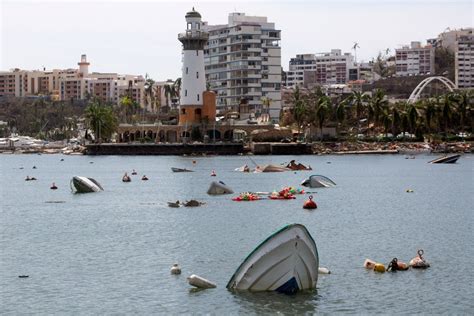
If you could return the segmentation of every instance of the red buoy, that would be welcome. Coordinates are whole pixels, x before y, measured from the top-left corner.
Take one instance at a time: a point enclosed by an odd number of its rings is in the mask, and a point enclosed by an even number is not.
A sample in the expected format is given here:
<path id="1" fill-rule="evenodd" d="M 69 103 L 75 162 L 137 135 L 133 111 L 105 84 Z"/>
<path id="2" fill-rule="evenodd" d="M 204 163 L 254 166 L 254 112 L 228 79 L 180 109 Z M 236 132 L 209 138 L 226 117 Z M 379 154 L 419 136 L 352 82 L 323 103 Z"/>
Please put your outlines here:
<path id="1" fill-rule="evenodd" d="M 313 195 L 309 196 L 309 200 L 305 201 L 304 205 L 303 206 L 304 209 L 315 209 L 317 208 L 317 204 L 313 201 L 313 196 L 311 196 Z"/>

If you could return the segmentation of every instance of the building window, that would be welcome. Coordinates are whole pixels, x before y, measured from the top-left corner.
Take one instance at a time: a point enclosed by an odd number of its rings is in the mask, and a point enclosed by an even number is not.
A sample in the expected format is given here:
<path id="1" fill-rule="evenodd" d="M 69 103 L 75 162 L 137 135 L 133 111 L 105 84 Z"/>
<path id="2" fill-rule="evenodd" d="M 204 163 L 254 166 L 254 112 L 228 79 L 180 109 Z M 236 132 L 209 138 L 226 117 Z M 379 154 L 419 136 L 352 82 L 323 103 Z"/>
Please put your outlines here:
<path id="1" fill-rule="evenodd" d="M 182 115 L 186 114 L 185 111 L 184 107 L 182 110 L 181 108 L 181 114 L 184 114 Z"/>
<path id="2" fill-rule="evenodd" d="M 199 56 L 199 52 L 200 51 L 196 50 L 196 56 Z"/>
<path id="3" fill-rule="evenodd" d="M 187 90 L 185 90 L 185 96 L 187 96 Z"/>
<path id="4" fill-rule="evenodd" d="M 199 78 L 199 72 L 196 72 L 196 78 Z"/>
<path id="5" fill-rule="evenodd" d="M 186 74 L 188 74 L 188 67 L 186 67 Z"/>
<path id="6" fill-rule="evenodd" d="M 191 23 L 187 23 L 187 28 L 189 31 L 192 27 L 192 24 Z"/>
<path id="7" fill-rule="evenodd" d="M 199 101 L 200 97 L 198 93 L 197 96 L 197 101 Z"/>

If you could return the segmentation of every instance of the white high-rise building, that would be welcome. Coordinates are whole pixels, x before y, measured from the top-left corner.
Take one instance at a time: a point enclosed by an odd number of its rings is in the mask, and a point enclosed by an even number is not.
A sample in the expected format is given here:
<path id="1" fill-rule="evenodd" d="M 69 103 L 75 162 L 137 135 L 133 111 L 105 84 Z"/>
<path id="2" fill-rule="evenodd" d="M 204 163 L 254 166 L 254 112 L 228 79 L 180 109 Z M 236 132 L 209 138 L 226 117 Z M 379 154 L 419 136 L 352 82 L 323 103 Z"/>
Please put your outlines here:
<path id="1" fill-rule="evenodd" d="M 249 111 L 258 114 L 265 114 L 268 110 L 270 118 L 274 121 L 278 121 L 281 107 L 281 63 L 280 30 L 275 30 L 275 24 L 267 21 L 267 17 L 247 16 L 243 13 L 231 13 L 228 18 L 228 24 L 222 25 L 204 25 L 205 30 L 209 33 L 209 39 L 204 51 L 205 61 L 206 78 L 211 89 L 217 92 L 217 107 L 219 111 L 236 110 L 243 99 L 247 100 L 249 107 Z M 270 99 L 269 109 L 262 108 L 262 98 Z"/>
<path id="2" fill-rule="evenodd" d="M 332 49 L 331 52 L 315 54 L 300 54 L 295 57 L 290 59 L 286 84 L 289 87 L 317 84 L 315 85 L 346 84 L 349 80 L 356 80 L 357 78 L 350 78 L 349 74 L 349 70 L 355 68 L 353 56 L 349 53 L 344 53 L 343 55 L 340 49 Z"/>
<path id="3" fill-rule="evenodd" d="M 415 75 L 430 74 L 434 74 L 434 66 L 435 52 L 434 48 L 430 45 L 425 46 L 421 46 L 421 42 L 411 42 L 410 47 L 406 46 L 400 49 L 396 49 L 395 64 L 396 62 L 396 74 L 399 76 Z"/>
<path id="4" fill-rule="evenodd" d="M 474 88 L 474 36 L 471 28 L 471 34 L 467 35 L 460 36 L 457 40 L 455 54 L 455 82 L 457 87 L 461 89 L 466 88 Z"/>

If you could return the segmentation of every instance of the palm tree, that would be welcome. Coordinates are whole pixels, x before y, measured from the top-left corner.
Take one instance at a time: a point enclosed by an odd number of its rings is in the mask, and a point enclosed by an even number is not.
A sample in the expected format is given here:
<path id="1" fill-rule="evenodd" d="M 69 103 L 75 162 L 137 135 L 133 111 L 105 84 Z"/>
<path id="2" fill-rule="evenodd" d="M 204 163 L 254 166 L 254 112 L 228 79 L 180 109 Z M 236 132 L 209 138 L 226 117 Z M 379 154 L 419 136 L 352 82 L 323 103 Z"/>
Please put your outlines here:
<path id="1" fill-rule="evenodd" d="M 144 86 L 144 93 L 145 109 L 149 109 L 148 108 L 149 103 L 151 106 L 152 112 L 154 112 L 154 107 L 155 103 L 154 98 L 155 98 L 153 92 L 153 87 L 155 83 L 155 81 L 147 76 L 149 75 L 147 73 L 145 77 L 146 78 Z"/>
<path id="2" fill-rule="evenodd" d="M 457 109 L 460 119 L 460 132 L 464 131 L 464 127 L 468 109 L 469 109 L 469 97 L 468 92 L 462 92 L 453 96 L 453 99 L 457 105 Z"/>
<path id="3" fill-rule="evenodd" d="M 85 116 L 88 128 L 94 132 L 96 142 L 100 142 L 104 140 L 110 139 L 111 135 L 114 133 L 117 126 L 117 119 L 113 112 L 112 107 L 108 106 L 102 106 L 96 102 L 92 102 L 85 110 Z"/>
<path id="4" fill-rule="evenodd" d="M 425 123 L 428 135 L 429 134 L 431 134 L 431 129 L 432 121 L 435 116 L 436 112 L 436 108 L 434 103 L 432 101 L 428 100 L 425 104 L 424 109 L 425 109 L 424 114 Z"/>
<path id="5" fill-rule="evenodd" d="M 392 108 L 392 135 L 394 136 L 398 135 L 399 131 L 399 126 L 400 128 L 402 118 L 401 117 L 400 112 L 396 105 L 395 104 Z"/>
<path id="6" fill-rule="evenodd" d="M 447 133 L 452 114 L 452 107 L 451 109 L 452 103 L 452 99 L 450 95 L 446 94 L 442 99 L 442 105 L 441 103 L 442 112 L 442 116 L 444 124 L 443 123 L 445 135 L 446 134 L 447 136 Z"/>
<path id="7" fill-rule="evenodd" d="M 327 118 L 329 113 L 329 109 L 331 105 L 331 100 L 330 98 L 326 96 L 321 96 L 323 97 L 319 98 L 315 115 L 316 115 L 316 119 L 321 133 L 321 140 L 323 140 L 323 129 L 324 123 Z"/>
<path id="8" fill-rule="evenodd" d="M 175 92 L 174 88 L 172 84 L 165 84 L 164 87 L 164 93 L 166 102 L 166 106 L 168 110 L 169 109 L 171 100 L 174 96 Z"/>
<path id="9" fill-rule="evenodd" d="M 372 95 L 370 99 L 370 106 L 372 107 L 374 123 L 374 130 L 380 122 L 380 117 L 383 111 L 383 109 L 388 103 L 388 102 L 385 98 L 385 93 L 380 89 L 376 89 Z"/>
<path id="10" fill-rule="evenodd" d="M 407 108 L 408 124 L 409 122 L 410 132 L 413 135 L 416 129 L 416 123 L 418 119 L 418 115 L 419 116 L 416 108 L 414 104 L 409 104 Z"/>
<path id="11" fill-rule="evenodd" d="M 273 100 L 267 97 L 262 97 L 261 99 L 262 105 L 264 109 L 264 112 L 267 114 L 269 114 L 269 108 L 271 104 L 272 101 Z"/>
<path id="12" fill-rule="evenodd" d="M 355 109 L 355 115 L 357 119 L 358 125 L 358 134 L 360 131 L 360 120 L 365 108 L 368 97 L 367 95 L 361 92 L 357 91 L 353 91 L 351 95 L 348 97 L 352 107 Z"/>
<path id="13" fill-rule="evenodd" d="M 292 103 L 294 108 L 293 110 L 293 114 L 295 121 L 297 125 L 298 135 L 299 135 L 301 130 L 301 126 L 303 123 L 307 112 L 306 107 L 306 103 L 303 99 L 300 93 L 299 87 L 297 85 L 291 96 Z"/>
<path id="14" fill-rule="evenodd" d="M 336 118 L 338 125 L 337 133 L 339 137 L 339 126 L 342 125 L 343 125 L 345 118 L 346 115 L 345 110 L 347 99 L 339 103 L 336 109 Z"/>

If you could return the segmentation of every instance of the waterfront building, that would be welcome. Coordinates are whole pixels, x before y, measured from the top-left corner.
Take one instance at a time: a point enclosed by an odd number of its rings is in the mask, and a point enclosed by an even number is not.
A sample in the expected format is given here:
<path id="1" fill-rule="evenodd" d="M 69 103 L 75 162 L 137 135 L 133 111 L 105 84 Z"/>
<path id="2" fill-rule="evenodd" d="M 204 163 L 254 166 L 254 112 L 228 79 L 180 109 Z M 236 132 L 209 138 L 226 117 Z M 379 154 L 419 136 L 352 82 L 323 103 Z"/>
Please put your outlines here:
<path id="1" fill-rule="evenodd" d="M 287 87 L 293 87 L 297 85 L 302 86 L 323 85 L 340 84 L 344 84 L 351 80 L 358 80 L 358 73 L 352 54 L 348 53 L 344 53 L 343 55 L 340 49 L 332 49 L 331 52 L 315 54 L 298 54 L 295 58 L 291 58 L 289 64 L 289 70 L 287 73 Z"/>
<path id="2" fill-rule="evenodd" d="M 203 30 L 203 26 L 200 13 L 193 9 L 185 15 L 187 25 L 186 32 L 178 34 L 178 39 L 183 45 L 182 61 L 183 59 L 180 98 L 179 125 L 193 125 L 205 122 L 211 123 L 215 122 L 216 104 L 216 100 L 215 93 L 211 91 L 206 91 L 206 83 L 204 63 L 204 48 L 209 36 L 207 32 Z"/>
<path id="3" fill-rule="evenodd" d="M 456 44 L 455 57 L 455 83 L 457 87 L 461 89 L 468 88 L 474 88 L 474 36 L 471 28 L 471 33 L 467 35 L 460 36 L 457 40 Z"/>
<path id="4" fill-rule="evenodd" d="M 434 70 L 435 52 L 434 47 L 431 45 L 422 46 L 420 42 L 411 42 L 411 46 L 405 46 L 399 49 L 396 49 L 395 61 L 396 69 L 396 75 L 399 76 L 420 75 L 429 74 L 434 74 Z"/>
<path id="5" fill-rule="evenodd" d="M 206 78 L 210 88 L 217 92 L 217 110 L 221 112 L 237 111 L 242 99 L 248 107 L 249 113 L 259 116 L 269 116 L 272 121 L 278 122 L 281 105 L 281 49 L 280 45 L 281 31 L 275 28 L 275 23 L 268 22 L 267 17 L 253 16 L 247 16 L 243 13 L 230 13 L 228 19 L 228 23 L 223 25 L 210 25 L 206 23 L 202 26 L 209 34 L 209 38 L 204 50 Z"/>
<path id="6" fill-rule="evenodd" d="M 120 75 L 116 73 L 103 73 L 89 72 L 89 63 L 85 54 L 83 54 L 77 68 L 73 69 L 35 70 L 31 71 L 16 69 L 9 71 L 0 72 L 0 97 L 12 96 L 19 97 L 25 97 L 39 95 L 47 95 L 53 100 L 71 101 L 82 100 L 94 97 L 104 102 L 119 104 L 121 96 L 128 95 L 135 101 L 142 106 L 144 105 L 144 86 L 145 80 L 142 76 L 128 75 Z"/>

